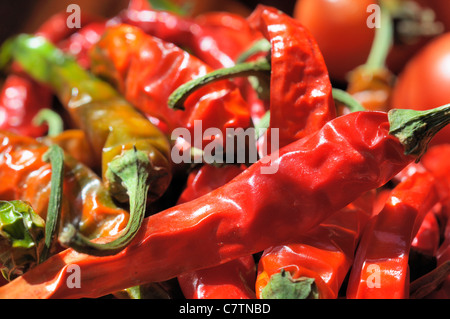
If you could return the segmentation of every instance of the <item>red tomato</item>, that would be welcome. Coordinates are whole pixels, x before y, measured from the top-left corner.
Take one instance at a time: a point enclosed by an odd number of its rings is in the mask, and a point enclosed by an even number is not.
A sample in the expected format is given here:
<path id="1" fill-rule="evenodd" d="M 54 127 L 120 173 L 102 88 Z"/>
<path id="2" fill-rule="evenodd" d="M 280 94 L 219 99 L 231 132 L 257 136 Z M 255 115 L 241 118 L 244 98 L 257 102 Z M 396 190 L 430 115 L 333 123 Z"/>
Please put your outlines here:
<path id="1" fill-rule="evenodd" d="M 329 73 L 331 78 L 340 81 L 345 81 L 347 73 L 356 67 L 362 64 L 366 61 L 370 51 L 375 31 L 367 26 L 367 18 L 371 15 L 367 11 L 367 7 L 378 2 L 374 0 L 297 0 L 294 10 L 293 16 L 303 24 L 312 33 L 316 40 L 326 61 Z"/>
<path id="2" fill-rule="evenodd" d="M 433 108 L 450 103 L 450 32 L 438 37 L 429 43 L 416 55 L 410 60 L 399 77 L 393 91 L 391 108 L 404 108 L 422 110 Z M 450 126 L 447 126 L 436 135 L 431 142 L 432 145 L 444 143 L 450 143 Z"/>
<path id="3" fill-rule="evenodd" d="M 367 9 L 371 5 L 378 4 L 377 0 L 297 0 L 294 10 L 293 16 L 303 24 L 313 35 L 318 43 L 328 67 L 331 79 L 342 82 L 346 82 L 348 72 L 365 63 L 371 50 L 375 29 L 369 28 L 366 21 L 371 17 L 373 11 Z M 396 43 L 389 54 L 386 63 L 391 72 L 398 74 L 403 68 L 408 60 L 430 41 L 430 37 L 420 37 L 413 42 L 406 44 Z M 445 13 L 439 13 L 437 18 L 441 17 L 443 23 L 445 17 L 450 15 L 450 0 L 418 0 L 420 4 L 430 2 L 430 7 L 437 11 L 446 9 Z M 450 27 L 450 18 L 446 18 Z"/>

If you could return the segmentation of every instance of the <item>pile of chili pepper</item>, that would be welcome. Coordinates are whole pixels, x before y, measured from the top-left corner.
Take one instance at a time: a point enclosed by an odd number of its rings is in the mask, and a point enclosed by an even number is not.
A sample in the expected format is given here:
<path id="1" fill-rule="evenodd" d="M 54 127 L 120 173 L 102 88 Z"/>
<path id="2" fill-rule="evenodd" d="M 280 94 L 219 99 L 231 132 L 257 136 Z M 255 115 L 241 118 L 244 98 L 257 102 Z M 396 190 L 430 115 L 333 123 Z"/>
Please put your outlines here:
<path id="1" fill-rule="evenodd" d="M 399 8 L 380 0 L 381 19 L 366 63 L 349 71 L 346 85 L 335 81 L 313 32 L 293 15 L 260 3 L 246 17 L 232 12 L 208 12 L 193 16 L 172 3 L 165 8 L 154 8 L 150 1 L 134 0 L 114 17 L 83 16 L 81 29 L 71 29 L 66 26 L 67 13 L 56 14 L 34 34 L 13 35 L 0 46 L 0 66 L 5 78 L 0 95 L 3 122 L 0 127 L 0 265 L 1 270 L 0 299 L 26 298 L 235 299 L 437 299 L 450 297 L 450 144 L 430 142 L 450 121 L 450 103 L 424 110 L 397 108 L 390 101 L 396 76 L 386 59 L 395 39 Z M 73 266 L 79 269 L 76 280 L 80 285 L 70 285 Z M 232 134 L 250 131 L 244 140 Z M 188 152 L 181 163 L 173 156 Z M 214 149 L 213 160 L 205 156 Z M 244 159 L 234 153 L 245 151 Z M 248 155 L 255 148 L 256 158 Z"/>

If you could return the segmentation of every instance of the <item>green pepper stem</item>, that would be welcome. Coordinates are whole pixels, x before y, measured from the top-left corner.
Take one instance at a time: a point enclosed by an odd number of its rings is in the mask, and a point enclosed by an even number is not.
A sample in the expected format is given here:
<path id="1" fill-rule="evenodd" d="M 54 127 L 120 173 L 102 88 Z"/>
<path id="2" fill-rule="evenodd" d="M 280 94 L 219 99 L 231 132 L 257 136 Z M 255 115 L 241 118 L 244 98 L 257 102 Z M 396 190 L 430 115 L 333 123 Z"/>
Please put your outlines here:
<path id="1" fill-rule="evenodd" d="M 50 250 L 56 234 L 60 219 L 62 203 L 63 182 L 64 172 L 64 153 L 61 147 L 57 145 L 52 145 L 49 149 L 43 156 L 43 161 L 49 161 L 52 167 L 51 182 L 51 190 L 48 207 L 45 228 L 45 240 L 43 249 L 38 262 L 41 263 L 47 259 Z"/>
<path id="2" fill-rule="evenodd" d="M 47 124 L 48 128 L 48 136 L 56 136 L 63 132 L 64 128 L 64 124 L 62 119 L 60 115 L 56 112 L 50 109 L 46 108 L 40 111 L 39 111 L 37 115 L 33 118 L 33 124 L 37 126 L 39 126 L 45 123 Z"/>
<path id="3" fill-rule="evenodd" d="M 179 87 L 169 96 L 168 105 L 171 108 L 184 110 L 183 104 L 190 94 L 202 87 L 218 80 L 240 77 L 256 75 L 256 76 L 269 73 L 271 69 L 270 63 L 266 58 L 262 58 L 256 61 L 241 63 L 231 67 L 219 69 L 211 72 L 201 77 L 195 79 L 184 84 Z"/>
<path id="4" fill-rule="evenodd" d="M 379 1 L 380 9 L 380 22 L 381 26 L 378 28 L 376 28 L 374 40 L 367 61 L 363 67 L 370 69 L 368 70 L 380 69 L 385 67 L 387 57 L 393 43 L 394 31 L 393 23 L 391 14 L 386 4 L 382 3 L 385 1 Z"/>
<path id="5" fill-rule="evenodd" d="M 319 295 L 317 286 L 315 282 L 314 278 L 302 277 L 295 279 L 291 276 L 290 272 L 286 271 L 285 269 L 281 269 L 281 271 L 271 276 L 266 286 L 262 290 L 262 299 L 319 299 Z"/>
<path id="6" fill-rule="evenodd" d="M 349 108 L 350 112 L 363 111 L 365 111 L 365 108 L 355 99 L 347 92 L 343 90 L 335 88 L 333 88 L 332 91 L 333 98 L 337 101 L 344 104 Z"/>
<path id="7" fill-rule="evenodd" d="M 124 249 L 133 239 L 140 227 L 145 216 L 147 201 L 147 196 L 150 185 L 149 180 L 149 174 L 151 163 L 148 157 L 145 153 L 134 148 L 123 153 L 122 155 L 110 162 L 106 175 L 110 181 L 111 179 L 114 185 L 121 185 L 125 188 L 129 198 L 130 208 L 130 214 L 128 222 L 126 226 L 119 237 L 107 243 L 95 243 L 75 229 L 74 225 L 69 225 L 64 229 L 59 238 L 62 245 L 72 248 L 79 252 L 97 256 L 102 256 L 113 255 Z"/>
<path id="8" fill-rule="evenodd" d="M 269 109 L 255 126 L 255 138 L 257 141 L 270 126 L 270 111 Z"/>
<path id="9" fill-rule="evenodd" d="M 237 64 L 244 63 L 247 59 L 255 54 L 260 53 L 266 53 L 270 52 L 271 48 L 271 42 L 264 38 L 261 39 L 253 43 L 251 47 L 240 55 L 236 61 Z"/>
<path id="10" fill-rule="evenodd" d="M 390 134 L 396 136 L 405 148 L 405 154 L 417 156 L 417 161 L 419 161 L 421 157 L 425 152 L 430 141 L 441 129 L 450 123 L 450 103 L 437 108 L 421 111 L 406 109 L 393 109 L 388 112 L 388 116 L 390 125 Z"/>

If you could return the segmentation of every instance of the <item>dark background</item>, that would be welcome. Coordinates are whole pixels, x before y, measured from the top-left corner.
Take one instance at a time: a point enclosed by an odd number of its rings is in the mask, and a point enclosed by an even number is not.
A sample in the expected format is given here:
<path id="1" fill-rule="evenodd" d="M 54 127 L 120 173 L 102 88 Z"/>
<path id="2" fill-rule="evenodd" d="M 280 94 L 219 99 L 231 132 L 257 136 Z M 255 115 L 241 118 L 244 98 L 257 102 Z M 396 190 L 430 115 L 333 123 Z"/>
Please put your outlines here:
<path id="1" fill-rule="evenodd" d="M 0 3 L 0 43 L 10 36 L 22 32 L 32 33 L 49 17 L 53 14 L 61 11 L 65 11 L 69 4 L 78 4 L 82 10 L 92 14 L 96 14 L 108 18 L 113 16 L 128 6 L 129 0 L 14 0 L 8 1 L 2 0 Z M 217 11 L 233 8 L 242 13 L 249 12 L 259 3 L 273 6 L 291 15 L 295 4 L 295 0 L 223 0 L 219 1 L 215 0 L 192 0 L 196 2 L 197 13 L 216 10 Z"/>

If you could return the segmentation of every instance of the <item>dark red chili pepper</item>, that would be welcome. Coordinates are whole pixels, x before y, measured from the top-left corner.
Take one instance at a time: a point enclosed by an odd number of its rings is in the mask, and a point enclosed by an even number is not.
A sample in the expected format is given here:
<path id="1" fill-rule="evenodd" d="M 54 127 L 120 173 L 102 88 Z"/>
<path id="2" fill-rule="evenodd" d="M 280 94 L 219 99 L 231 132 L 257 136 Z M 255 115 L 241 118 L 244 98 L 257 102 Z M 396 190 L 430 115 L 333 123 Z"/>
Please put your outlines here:
<path id="1" fill-rule="evenodd" d="M 230 182 L 206 195 L 147 217 L 135 238 L 125 249 L 112 256 L 100 257 L 79 253 L 85 251 L 83 246 L 60 238 L 61 243 L 73 247 L 56 255 L 0 289 L 0 298 L 36 298 L 93 297 L 100 296 L 138 284 L 162 281 L 202 268 L 211 267 L 285 243 L 314 228 L 336 211 L 340 210 L 366 192 L 384 185 L 409 164 L 422 155 L 431 137 L 450 121 L 446 115 L 450 106 L 445 106 L 432 111 L 392 110 L 388 114 L 381 112 L 356 112 L 338 117 L 328 122 L 318 132 L 280 149 L 279 156 L 270 163 L 263 159 L 252 165 Z M 67 268 L 74 263 L 80 268 L 81 288 L 74 290 L 67 287 Z M 276 164 L 276 171 L 264 172 L 264 168 L 273 168 Z"/>
<path id="2" fill-rule="evenodd" d="M 408 267 L 408 258 L 412 242 L 425 216 L 433 207 L 439 199 L 433 175 L 427 172 L 417 172 L 398 184 L 391 193 L 382 211 L 372 218 L 362 237 L 356 253 L 348 283 L 346 297 L 352 299 L 404 299 L 409 297 L 409 287 L 410 281 Z"/>
<path id="3" fill-rule="evenodd" d="M 342 284 L 352 264 L 354 253 L 363 230 L 372 213 L 372 206 L 375 196 L 375 192 L 369 192 L 326 219 L 322 224 L 305 234 L 299 239 L 291 243 L 269 248 L 264 251 L 258 265 L 258 276 L 256 282 L 256 291 L 258 299 L 295 299 L 299 298 L 336 299 Z"/>
<path id="4" fill-rule="evenodd" d="M 232 260 L 221 265 L 182 274 L 178 278 L 178 282 L 184 295 L 187 299 L 255 299 L 254 287 L 256 276 L 256 267 L 254 259 L 252 255 L 242 257 Z M 180 197 L 178 204 L 184 203 L 209 193 L 215 189 L 225 184 L 241 173 L 246 168 L 243 166 L 229 165 L 218 167 L 206 164 L 199 169 L 191 173 L 188 177 L 187 185 Z"/>

